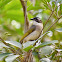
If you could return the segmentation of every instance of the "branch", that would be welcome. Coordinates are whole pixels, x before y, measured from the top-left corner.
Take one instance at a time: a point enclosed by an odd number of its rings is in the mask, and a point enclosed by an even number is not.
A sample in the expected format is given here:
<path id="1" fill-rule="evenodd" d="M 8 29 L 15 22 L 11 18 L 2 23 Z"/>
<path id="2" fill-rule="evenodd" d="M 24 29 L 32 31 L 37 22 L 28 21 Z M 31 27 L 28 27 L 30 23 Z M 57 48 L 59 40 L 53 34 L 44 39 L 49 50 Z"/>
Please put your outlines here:
<path id="1" fill-rule="evenodd" d="M 25 21 L 24 26 L 24 33 L 28 30 L 29 26 L 29 23 L 27 15 L 27 6 L 26 8 L 27 1 L 21 0 L 20 1 L 21 3 L 23 8 Z"/>

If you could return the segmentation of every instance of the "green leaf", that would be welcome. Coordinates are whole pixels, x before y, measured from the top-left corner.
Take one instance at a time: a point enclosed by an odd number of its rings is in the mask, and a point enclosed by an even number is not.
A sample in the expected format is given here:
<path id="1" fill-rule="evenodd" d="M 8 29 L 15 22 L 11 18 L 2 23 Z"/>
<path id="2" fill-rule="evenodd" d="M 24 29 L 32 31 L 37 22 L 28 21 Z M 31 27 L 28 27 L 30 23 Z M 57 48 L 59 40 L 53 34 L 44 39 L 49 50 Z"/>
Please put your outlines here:
<path id="1" fill-rule="evenodd" d="M 34 10 L 38 10 L 43 8 L 44 10 L 43 4 L 42 6 L 42 2 L 43 1 L 39 0 L 40 1 L 36 0 L 35 6 L 33 6 L 33 4 L 29 2 L 27 2 L 28 7 L 27 5 L 27 11 Z M 29 5 L 29 3 L 30 3 L 30 4 Z"/>
<path id="2" fill-rule="evenodd" d="M 12 55 L 10 56 L 9 56 L 6 58 L 5 59 L 6 62 L 13 62 L 13 60 L 14 60 L 18 57 L 20 56 L 18 55 Z"/>
<path id="3" fill-rule="evenodd" d="M 62 49 L 56 49 L 56 51 L 61 52 L 62 50 Z"/>
<path id="4" fill-rule="evenodd" d="M 52 2 L 52 8 L 56 7 L 55 6 L 55 2 L 53 0 Z"/>
<path id="5" fill-rule="evenodd" d="M 59 53 L 55 50 L 52 54 L 51 56 L 53 56 L 51 58 L 53 59 L 55 55 L 55 54 Z"/>
<path id="6" fill-rule="evenodd" d="M 3 53 L 1 54 L 0 55 L 0 60 L 1 60 L 6 56 L 10 55 L 12 53 Z"/>
<path id="7" fill-rule="evenodd" d="M 11 29 L 8 26 L 5 25 L 3 25 L 3 28 L 9 32 L 11 32 L 12 34 L 15 34 L 15 35 L 18 33 L 15 31 Z M 16 33 L 16 34 L 15 33 Z"/>
<path id="8" fill-rule="evenodd" d="M 47 2 L 51 1 L 49 0 L 42 0 L 43 4 L 46 9 L 49 9 Z"/>
<path id="9" fill-rule="evenodd" d="M 42 7 L 40 6 L 35 6 L 37 7 L 31 6 L 30 5 L 27 9 L 27 11 L 34 10 L 39 10 L 41 8 L 42 10 Z"/>
<path id="10" fill-rule="evenodd" d="M 0 9 L 4 7 L 5 5 L 11 1 L 12 0 L 5 0 L 3 1 L 4 0 L 0 1 Z"/>
<path id="11" fill-rule="evenodd" d="M 49 31 L 47 32 L 46 32 L 40 36 L 41 37 L 36 40 L 38 40 L 42 39 L 44 35 L 45 35 L 51 32 Z"/>
<path id="12" fill-rule="evenodd" d="M 29 51 L 32 47 L 33 49 L 33 44 L 37 41 L 29 41 L 23 44 L 23 48 L 25 51 Z"/>
<path id="13" fill-rule="evenodd" d="M 57 0 L 57 3 L 61 3 L 62 5 L 62 0 Z"/>
<path id="14" fill-rule="evenodd" d="M 47 0 L 49 2 L 52 0 Z"/>
<path id="15" fill-rule="evenodd" d="M 33 3 L 29 0 L 27 2 L 27 7 L 32 6 L 33 6 Z"/>
<path id="16" fill-rule="evenodd" d="M 36 41 L 28 41 L 25 43 L 23 43 L 23 48 L 25 48 L 29 46 L 34 44 Z"/>
<path id="17" fill-rule="evenodd" d="M 50 45 L 56 43 L 58 43 L 58 40 L 52 40 L 54 41 L 50 41 L 44 42 L 37 47 L 35 47 L 35 49 L 38 48 L 45 47 L 43 46 Z"/>
<path id="18" fill-rule="evenodd" d="M 47 5 L 47 0 L 42 0 L 43 3 Z"/>
<path id="19" fill-rule="evenodd" d="M 47 46 L 40 48 L 39 53 L 40 51 L 39 55 L 40 53 L 40 57 L 47 55 L 50 55 L 52 52 L 54 47 L 50 46 Z"/>
<path id="20" fill-rule="evenodd" d="M 10 20 L 15 20 L 19 22 L 24 23 L 24 18 L 22 10 L 10 10 L 5 13 L 5 17 L 12 19 Z"/>
<path id="21" fill-rule="evenodd" d="M 62 32 L 62 28 L 59 28 L 54 30 L 57 30 L 55 31 Z"/>
<path id="22" fill-rule="evenodd" d="M 5 5 L 4 9 L 5 11 L 9 10 L 13 9 L 11 10 L 16 9 L 20 9 L 22 7 L 20 1 L 18 0 L 13 0 L 11 1 L 7 4 Z"/>
<path id="23" fill-rule="evenodd" d="M 9 48 L 9 47 L 5 45 L 5 44 L 0 42 L 0 48 L 4 47 Z"/>
<path id="24" fill-rule="evenodd" d="M 46 9 L 48 9 L 50 8 L 45 4 L 44 5 Z"/>
<path id="25" fill-rule="evenodd" d="M 62 4 L 60 4 L 60 13 L 62 16 Z"/>
<path id="26" fill-rule="evenodd" d="M 28 13 L 28 16 L 29 20 L 34 17 L 32 15 Z"/>
<path id="27" fill-rule="evenodd" d="M 38 52 L 34 51 L 33 51 L 33 55 L 35 58 L 35 62 L 39 62 L 39 57 L 38 54 L 39 56 Z"/>
<path id="28" fill-rule="evenodd" d="M 22 46 L 19 42 L 15 41 L 5 41 L 5 42 L 15 46 L 21 48 Z"/>
<path id="29" fill-rule="evenodd" d="M 29 46 L 25 48 L 24 47 L 24 51 L 28 51 L 27 52 L 32 48 L 35 46 L 31 45 Z"/>
<path id="30" fill-rule="evenodd" d="M 43 58 L 39 60 L 42 62 L 50 62 L 52 61 L 48 58 Z"/>

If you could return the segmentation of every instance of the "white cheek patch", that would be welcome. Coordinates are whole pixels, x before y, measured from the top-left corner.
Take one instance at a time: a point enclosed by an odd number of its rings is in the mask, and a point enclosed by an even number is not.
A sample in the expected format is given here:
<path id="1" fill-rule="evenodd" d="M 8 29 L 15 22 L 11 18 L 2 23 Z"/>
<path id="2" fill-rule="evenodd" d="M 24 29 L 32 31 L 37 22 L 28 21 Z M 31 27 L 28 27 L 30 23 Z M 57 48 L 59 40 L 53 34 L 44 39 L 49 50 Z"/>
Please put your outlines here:
<path id="1" fill-rule="evenodd" d="M 38 22 L 34 21 L 33 22 L 34 25 L 38 24 Z"/>

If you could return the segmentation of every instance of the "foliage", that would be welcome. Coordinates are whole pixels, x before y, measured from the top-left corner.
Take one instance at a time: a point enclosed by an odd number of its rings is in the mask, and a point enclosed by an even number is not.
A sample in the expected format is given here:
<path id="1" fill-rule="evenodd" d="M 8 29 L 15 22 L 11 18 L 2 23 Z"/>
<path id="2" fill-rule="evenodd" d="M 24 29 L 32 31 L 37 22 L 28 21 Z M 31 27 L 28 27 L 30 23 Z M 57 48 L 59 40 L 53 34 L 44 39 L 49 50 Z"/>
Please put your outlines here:
<path id="1" fill-rule="evenodd" d="M 62 1 L 60 0 L 27 0 L 27 13 L 29 21 L 31 20 L 29 19 L 37 16 L 40 17 L 44 25 L 45 25 L 45 24 L 48 19 L 48 22 L 43 30 L 43 34 L 44 33 L 38 41 L 41 39 L 41 44 L 37 43 L 34 47 L 34 45 L 36 41 L 32 42 L 28 42 L 24 44 L 24 46 L 19 43 L 19 41 L 21 37 L 22 35 L 23 37 L 24 29 L 23 31 L 24 27 L 24 18 L 22 4 L 21 6 L 20 0 L 0 0 L 0 38 L 1 36 L 0 41 L 0 62 L 11 62 L 9 61 L 15 62 L 19 62 L 20 60 L 19 58 L 21 57 L 22 59 L 23 55 L 22 53 L 23 51 L 27 51 L 27 52 L 31 49 L 34 51 L 32 52 L 35 60 L 37 60 L 34 62 L 52 62 L 50 61 L 55 62 L 60 62 L 62 59 L 62 18 L 59 17 L 62 15 Z M 50 28 L 50 31 L 48 30 L 49 28 L 58 18 L 58 21 L 54 26 Z M 47 32 L 49 33 L 46 33 Z"/>

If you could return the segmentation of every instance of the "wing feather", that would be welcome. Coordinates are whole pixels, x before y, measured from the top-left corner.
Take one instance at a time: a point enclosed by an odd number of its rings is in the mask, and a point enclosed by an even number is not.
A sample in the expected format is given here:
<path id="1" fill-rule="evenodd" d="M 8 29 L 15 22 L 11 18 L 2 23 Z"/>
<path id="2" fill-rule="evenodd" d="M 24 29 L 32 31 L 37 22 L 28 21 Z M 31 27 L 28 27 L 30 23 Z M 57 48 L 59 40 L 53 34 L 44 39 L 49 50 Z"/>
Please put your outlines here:
<path id="1" fill-rule="evenodd" d="M 36 29 L 36 26 L 34 25 L 32 25 L 28 30 L 22 37 L 20 41 L 21 45 L 23 43 L 23 39 L 31 33 Z"/>

